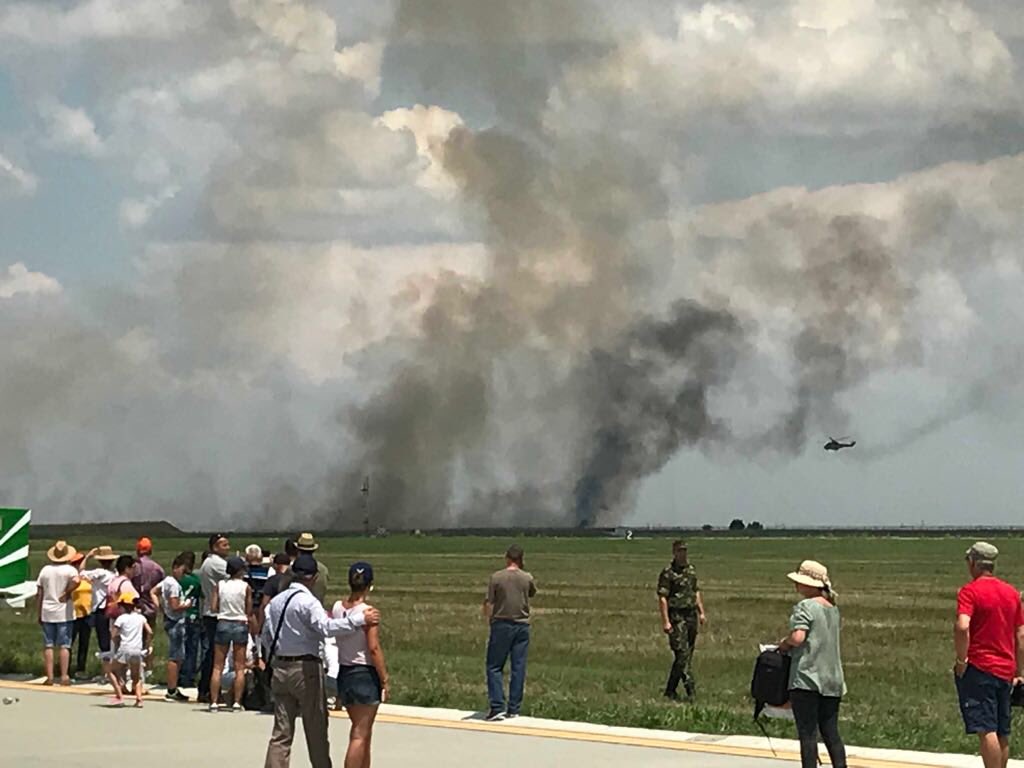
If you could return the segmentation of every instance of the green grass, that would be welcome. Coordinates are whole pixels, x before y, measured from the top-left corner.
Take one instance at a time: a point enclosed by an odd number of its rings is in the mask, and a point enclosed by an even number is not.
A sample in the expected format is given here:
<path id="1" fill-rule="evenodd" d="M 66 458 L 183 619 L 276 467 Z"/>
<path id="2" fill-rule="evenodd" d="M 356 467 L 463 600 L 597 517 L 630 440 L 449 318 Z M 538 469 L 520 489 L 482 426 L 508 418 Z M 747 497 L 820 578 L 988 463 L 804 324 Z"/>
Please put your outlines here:
<path id="1" fill-rule="evenodd" d="M 962 733 L 950 671 L 953 658 L 951 630 L 956 590 L 966 579 L 962 557 L 969 540 L 948 538 L 857 538 L 692 539 L 690 553 L 701 578 L 710 624 L 699 639 L 695 663 L 700 698 L 696 705 L 673 705 L 660 698 L 671 657 L 658 623 L 654 590 L 659 571 L 669 560 L 668 540 L 525 539 L 527 567 L 538 581 L 524 715 L 711 733 L 758 733 L 750 718 L 749 679 L 757 643 L 782 636 L 795 594 L 783 576 L 803 558 L 819 559 L 830 566 L 844 616 L 843 654 L 850 692 L 842 707 L 842 731 L 849 744 L 971 753 L 977 744 Z M 348 563 L 360 557 L 372 561 L 378 576 L 373 601 L 384 613 L 383 643 L 394 683 L 394 703 L 476 709 L 486 707 L 483 663 L 487 631 L 479 612 L 488 573 L 501 566 L 506 539 L 396 536 L 377 540 L 342 538 L 325 541 L 319 554 L 331 569 L 330 595 L 338 598 Z M 5 607 L 0 614 L 0 671 L 40 672 L 40 638 L 31 608 L 19 617 Z M 1000 575 L 1016 584 L 1024 573 L 1024 540 L 996 540 L 1002 553 Z M 182 548 L 202 550 L 200 539 L 158 540 L 156 558 L 166 565 Z M 769 723 L 774 735 L 793 736 L 792 723 Z M 45 543 L 33 541 L 33 570 L 41 566 Z M 83 548 L 106 542 L 126 549 L 128 542 L 72 541 Z M 238 548 L 254 540 L 269 547 L 273 543 L 248 538 L 232 542 Z M 158 632 L 158 656 L 166 639 Z"/>

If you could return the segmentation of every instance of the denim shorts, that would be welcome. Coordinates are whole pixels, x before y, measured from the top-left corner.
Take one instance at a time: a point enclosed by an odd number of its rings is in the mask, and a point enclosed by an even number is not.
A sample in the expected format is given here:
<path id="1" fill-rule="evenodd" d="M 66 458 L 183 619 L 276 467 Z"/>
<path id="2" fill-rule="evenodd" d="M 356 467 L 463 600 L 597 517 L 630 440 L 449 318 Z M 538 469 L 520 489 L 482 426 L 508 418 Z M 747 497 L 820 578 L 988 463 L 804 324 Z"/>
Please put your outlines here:
<path id="1" fill-rule="evenodd" d="M 225 645 L 238 644 L 243 646 L 247 645 L 249 633 L 247 623 L 238 621 L 218 620 L 214 641 L 216 645 Z"/>
<path id="2" fill-rule="evenodd" d="M 165 617 L 164 627 L 167 634 L 169 643 L 167 657 L 169 661 L 181 662 L 185 659 L 186 639 L 186 625 L 184 620 L 172 620 Z"/>
<path id="3" fill-rule="evenodd" d="M 1000 736 L 1008 736 L 1011 731 L 1011 714 L 1010 703 L 1012 683 L 968 665 L 962 677 L 955 679 L 960 708 L 966 732 L 970 734 L 995 733 Z"/>
<path id="4" fill-rule="evenodd" d="M 371 666 L 355 665 L 357 666 L 340 666 L 337 682 L 339 702 L 344 706 L 355 705 L 377 705 L 381 703 L 382 688 L 376 668 Z"/>
<path id="5" fill-rule="evenodd" d="M 74 621 L 66 622 L 46 622 L 42 624 L 42 628 L 44 640 L 44 647 L 50 648 L 57 646 L 61 648 L 71 648 L 72 644 Z"/>

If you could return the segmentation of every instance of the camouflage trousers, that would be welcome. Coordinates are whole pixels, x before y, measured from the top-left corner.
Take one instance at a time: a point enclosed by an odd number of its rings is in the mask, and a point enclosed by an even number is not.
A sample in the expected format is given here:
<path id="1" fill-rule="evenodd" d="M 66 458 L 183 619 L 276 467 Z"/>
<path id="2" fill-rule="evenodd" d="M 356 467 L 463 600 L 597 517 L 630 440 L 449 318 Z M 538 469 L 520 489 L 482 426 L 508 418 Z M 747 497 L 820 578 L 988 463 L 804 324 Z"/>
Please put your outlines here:
<path id="1" fill-rule="evenodd" d="M 673 663 L 671 668 L 667 690 L 673 692 L 680 681 L 683 683 L 687 692 L 692 693 L 695 685 L 692 669 L 692 661 L 698 630 L 699 623 L 697 611 L 669 611 L 669 620 L 672 626 L 672 630 L 668 635 L 669 646 L 674 655 Z"/>

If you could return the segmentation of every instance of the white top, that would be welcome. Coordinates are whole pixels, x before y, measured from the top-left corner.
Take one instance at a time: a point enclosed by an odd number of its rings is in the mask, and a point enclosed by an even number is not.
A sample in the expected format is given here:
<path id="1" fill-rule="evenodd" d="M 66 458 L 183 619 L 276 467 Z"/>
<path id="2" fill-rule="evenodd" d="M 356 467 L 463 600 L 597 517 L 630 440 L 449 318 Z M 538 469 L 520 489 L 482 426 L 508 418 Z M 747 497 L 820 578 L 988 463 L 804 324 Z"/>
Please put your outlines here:
<path id="1" fill-rule="evenodd" d="M 181 601 L 182 591 L 179 581 L 172 575 L 168 575 L 158 585 L 160 592 L 162 610 L 166 618 L 172 621 L 179 621 L 185 614 L 185 608 L 175 611 L 171 605 L 171 598 L 176 598 Z"/>
<path id="2" fill-rule="evenodd" d="M 367 633 L 365 631 L 348 633 L 337 638 L 338 661 L 341 666 L 368 666 L 368 652 Z M 360 603 L 349 609 L 345 609 L 342 601 L 337 601 L 333 607 L 332 616 L 337 619 L 354 619 L 358 616 L 364 623 L 363 614 L 368 606 L 364 603 Z"/>
<path id="3" fill-rule="evenodd" d="M 243 579 L 230 579 L 218 583 L 219 603 L 219 610 L 216 617 L 220 620 L 237 621 L 247 621 L 246 604 L 246 594 L 249 584 Z"/>
<path id="4" fill-rule="evenodd" d="M 227 579 L 226 566 L 226 560 L 218 555 L 211 553 L 201 565 L 198 574 L 204 599 L 203 615 L 213 617 L 215 615 L 210 606 L 210 600 L 219 582 Z"/>
<path id="5" fill-rule="evenodd" d="M 74 603 L 70 598 L 61 600 L 71 585 L 78 577 L 78 569 L 68 564 L 49 564 L 42 568 L 37 580 L 37 585 L 42 588 L 41 620 L 45 623 L 54 623 L 73 622 L 75 618 L 74 611 Z"/>
<path id="6" fill-rule="evenodd" d="M 143 653 L 144 628 L 146 621 L 143 615 L 137 611 L 123 614 L 114 621 L 114 627 L 118 629 L 120 638 L 119 652 Z"/>
<path id="7" fill-rule="evenodd" d="M 332 636 L 339 637 L 346 633 L 355 632 L 364 625 L 365 619 L 360 616 L 338 619 L 330 618 L 318 599 L 313 596 L 305 585 L 293 581 L 288 589 L 280 593 L 271 600 L 267 607 L 262 636 L 264 647 L 270 649 L 278 625 L 283 620 L 279 641 L 274 656 L 319 655 L 321 645 L 325 638 Z M 282 611 L 288 598 L 292 598 L 283 617 Z"/>
<path id="8" fill-rule="evenodd" d="M 92 587 L 92 612 L 105 609 L 107 601 L 107 587 L 116 575 L 114 571 L 103 568 L 95 568 L 97 569 L 86 570 L 81 572 L 81 577 L 91 583 Z"/>

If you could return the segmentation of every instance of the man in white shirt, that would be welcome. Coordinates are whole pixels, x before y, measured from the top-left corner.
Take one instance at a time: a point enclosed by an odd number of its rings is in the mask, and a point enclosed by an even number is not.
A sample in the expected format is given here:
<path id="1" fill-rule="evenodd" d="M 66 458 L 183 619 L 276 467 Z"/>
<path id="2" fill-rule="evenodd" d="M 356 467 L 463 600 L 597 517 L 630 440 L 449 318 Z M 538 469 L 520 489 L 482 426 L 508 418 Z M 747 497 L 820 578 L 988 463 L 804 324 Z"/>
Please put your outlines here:
<path id="1" fill-rule="evenodd" d="M 288 589 L 277 595 L 268 605 L 263 630 L 263 643 L 268 648 L 273 669 L 272 684 L 275 706 L 275 721 L 265 760 L 265 768 L 288 768 L 296 716 L 301 716 L 311 765 L 315 768 L 331 768 L 324 673 L 319 649 L 325 638 L 353 631 L 361 631 L 364 626 L 379 624 L 380 614 L 374 609 L 367 609 L 361 617 L 338 619 L 329 618 L 321 603 L 310 590 L 317 578 L 318 564 L 311 554 L 302 553 L 292 565 L 293 579 Z"/>
<path id="2" fill-rule="evenodd" d="M 216 612 L 212 611 L 211 598 L 217 591 L 217 584 L 227 579 L 227 558 L 230 553 L 230 542 L 225 534 L 214 534 L 209 539 L 210 554 L 203 562 L 198 572 L 203 598 L 202 626 L 203 638 L 203 652 L 198 691 L 198 701 L 206 703 L 210 702 L 210 683 L 214 659 L 214 641 L 218 619 Z"/>
<path id="3" fill-rule="evenodd" d="M 54 682 L 54 646 L 60 647 L 60 660 L 61 685 L 67 686 L 71 685 L 69 674 L 70 652 L 74 622 L 74 605 L 70 598 L 80 581 L 78 569 L 69 564 L 78 552 L 65 541 L 58 541 L 46 552 L 50 563 L 41 569 L 37 582 L 38 620 L 43 630 L 44 650 L 45 685 L 52 686 Z"/>

